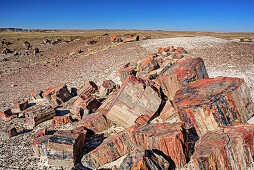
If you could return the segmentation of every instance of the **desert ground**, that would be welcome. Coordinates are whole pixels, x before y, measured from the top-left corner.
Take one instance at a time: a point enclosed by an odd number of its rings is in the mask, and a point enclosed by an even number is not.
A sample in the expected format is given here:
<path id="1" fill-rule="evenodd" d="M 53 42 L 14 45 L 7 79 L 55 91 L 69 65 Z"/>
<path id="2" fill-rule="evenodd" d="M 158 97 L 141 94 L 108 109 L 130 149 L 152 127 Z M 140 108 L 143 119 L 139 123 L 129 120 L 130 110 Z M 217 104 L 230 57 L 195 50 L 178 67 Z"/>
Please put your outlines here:
<path id="1" fill-rule="evenodd" d="M 43 90 L 61 83 L 66 83 L 69 89 L 79 87 L 89 80 L 93 81 L 100 86 L 103 80 L 113 80 L 115 83 L 122 84 L 117 74 L 120 67 L 129 62 L 135 62 L 144 59 L 148 54 L 156 52 L 158 48 L 167 46 L 184 47 L 187 52 L 184 56 L 186 58 L 197 57 L 201 57 L 204 61 L 209 77 L 227 76 L 243 78 L 250 90 L 252 99 L 254 99 L 254 33 L 223 33 L 201 32 L 179 32 L 157 31 L 98 31 L 47 32 L 4 32 L 0 33 L 0 40 L 10 42 L 9 46 L 5 44 L 0 44 L 0 52 L 7 48 L 13 52 L 5 54 L 0 53 L 0 111 L 9 108 L 13 108 L 13 102 L 17 100 L 26 99 L 30 99 L 30 94 L 35 91 Z M 58 169 L 47 164 L 34 156 L 31 146 L 33 135 L 36 129 L 47 126 L 49 130 L 63 129 L 69 129 L 77 126 L 77 122 L 73 122 L 66 125 L 52 128 L 50 119 L 40 124 L 33 130 L 27 130 L 24 117 L 7 122 L 0 120 L 0 127 L 11 125 L 17 127 L 18 135 L 4 141 L 0 141 L 0 169 Z M 134 33 L 140 35 L 140 41 L 112 44 L 109 37 L 114 34 L 119 35 L 129 34 Z M 26 51 L 22 45 L 26 41 L 30 42 L 31 48 Z M 39 48 L 39 52 L 34 52 L 35 48 Z M 92 39 L 97 43 L 90 43 Z M 244 38 L 244 42 L 239 40 Z M 34 101 L 39 103 L 44 101 Z M 47 42 L 47 38 L 51 43 Z"/>

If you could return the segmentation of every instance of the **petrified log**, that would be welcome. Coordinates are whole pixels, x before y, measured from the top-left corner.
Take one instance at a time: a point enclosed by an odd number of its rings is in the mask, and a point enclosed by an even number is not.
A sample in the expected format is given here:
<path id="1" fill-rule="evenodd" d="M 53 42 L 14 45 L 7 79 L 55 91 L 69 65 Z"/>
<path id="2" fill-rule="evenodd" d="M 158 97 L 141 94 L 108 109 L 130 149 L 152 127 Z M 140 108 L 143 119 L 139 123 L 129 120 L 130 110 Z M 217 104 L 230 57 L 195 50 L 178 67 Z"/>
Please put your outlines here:
<path id="1" fill-rule="evenodd" d="M 151 118 L 150 116 L 146 115 L 142 115 L 138 117 L 135 121 L 135 125 L 137 126 L 141 126 L 147 124 L 148 122 Z"/>
<path id="2" fill-rule="evenodd" d="M 12 111 L 10 110 L 12 109 L 7 109 L 3 111 L 0 111 L 0 118 L 5 121 L 8 121 L 15 117 L 17 117 L 17 115 L 13 115 Z"/>
<path id="3" fill-rule="evenodd" d="M 79 96 L 84 100 L 91 96 L 91 94 L 97 91 L 98 90 L 98 86 L 92 81 L 87 81 L 86 83 L 77 90 L 77 95 Z"/>
<path id="4" fill-rule="evenodd" d="M 99 133 L 104 131 L 115 125 L 114 123 L 105 116 L 108 113 L 105 111 L 99 111 L 88 115 L 85 119 L 81 120 L 80 125 L 84 126 L 89 129 L 90 129 L 96 133 Z"/>
<path id="5" fill-rule="evenodd" d="M 34 156 L 44 158 L 48 157 L 47 156 L 47 150 L 46 145 L 48 141 L 48 139 L 52 136 L 50 135 L 43 135 L 38 137 L 37 137 L 33 139 L 32 146 L 34 152 Z"/>
<path id="6" fill-rule="evenodd" d="M 47 100 L 51 101 L 54 106 L 56 106 L 60 105 L 64 102 L 68 101 L 71 96 L 71 94 L 68 89 L 66 84 L 59 84 L 59 85 L 52 87 L 44 91 L 42 95 L 43 97 L 49 99 Z"/>
<path id="7" fill-rule="evenodd" d="M 141 127 L 133 126 L 119 133 L 104 140 L 102 144 L 95 149 L 85 155 L 82 159 L 82 164 L 88 167 L 93 168 L 97 168 L 102 166 L 105 164 L 113 161 L 128 153 L 137 149 L 145 150 L 154 149 L 158 151 L 163 153 L 164 156 L 170 157 L 175 167 L 179 167 L 183 166 L 186 162 L 187 157 L 188 147 L 185 135 L 186 135 L 182 127 L 182 124 L 173 124 L 164 123 L 160 124 L 151 124 Z"/>
<path id="8" fill-rule="evenodd" d="M 68 113 L 68 114 L 61 116 L 55 116 L 52 121 L 52 127 L 60 125 L 64 125 L 70 122 L 71 122 L 72 119 L 71 114 L 72 113 Z"/>
<path id="9" fill-rule="evenodd" d="M 21 101 L 16 101 L 14 104 L 15 108 L 19 110 L 20 111 L 22 111 L 28 108 L 29 106 L 28 100 L 19 100 Z"/>
<path id="10" fill-rule="evenodd" d="M 17 133 L 16 129 L 17 128 L 13 127 L 6 126 L 5 128 L 1 129 L 0 130 L 0 139 L 2 140 L 6 140 L 10 138 L 11 137 L 15 136 Z"/>
<path id="11" fill-rule="evenodd" d="M 160 155 L 157 154 L 150 150 L 143 151 L 139 150 L 137 150 L 130 153 L 128 153 L 120 165 L 119 169 L 124 170 L 146 170 L 150 169 L 153 170 L 160 169 L 162 170 L 167 169 L 170 167 L 170 163 L 164 158 Z"/>
<path id="12" fill-rule="evenodd" d="M 159 67 L 157 60 L 152 57 L 146 59 L 141 63 L 140 67 L 140 71 L 141 71 L 149 72 L 154 70 Z"/>
<path id="13" fill-rule="evenodd" d="M 74 111 L 78 118 L 80 120 L 84 118 L 90 113 L 95 112 L 99 107 L 101 103 L 99 100 L 97 100 L 95 96 L 90 96 L 90 97 L 84 100 L 82 98 L 78 97 L 74 104 Z"/>
<path id="14" fill-rule="evenodd" d="M 139 41 L 139 35 L 134 35 L 136 36 L 126 36 L 123 40 L 123 42 L 128 42 Z"/>
<path id="15" fill-rule="evenodd" d="M 173 120 L 180 121 L 178 117 L 178 112 L 176 108 L 174 107 L 173 102 L 172 102 L 168 100 L 167 100 L 165 104 L 165 105 L 160 113 L 161 120 L 162 119 L 165 123 L 165 121 L 169 121 Z"/>
<path id="16" fill-rule="evenodd" d="M 218 78 L 205 79 L 199 80 L 192 84 L 181 89 L 176 93 L 175 97 L 174 102 L 178 109 L 181 120 L 184 121 L 187 128 L 195 127 L 197 133 L 201 135 L 207 132 L 215 129 L 219 126 L 226 126 L 235 124 L 245 122 L 252 116 L 253 112 L 253 105 L 249 91 L 245 84 L 243 79 L 237 78 L 233 78 L 222 77 Z"/>
<path id="17" fill-rule="evenodd" d="M 175 95 L 176 91 L 194 81 L 198 79 L 207 78 L 208 78 L 208 76 L 203 60 L 200 58 L 191 58 L 193 59 L 189 59 L 167 66 L 163 69 L 159 75 L 158 80 L 165 95 L 167 96 L 169 100 L 173 100 L 173 99 Z"/>
<path id="18" fill-rule="evenodd" d="M 202 136 L 196 144 L 195 147 L 195 151 L 193 155 L 193 160 L 195 168 L 196 169 L 236 169 L 243 170 L 247 168 L 253 162 L 254 150 L 254 125 L 243 124 L 241 125 L 231 126 L 214 131 L 211 131 Z"/>
<path id="19" fill-rule="evenodd" d="M 52 119 L 56 114 L 54 108 L 51 107 L 53 106 L 43 106 L 37 105 L 31 108 L 26 110 L 25 114 L 26 122 L 28 126 L 28 128 L 33 128 L 38 124 L 49 119 Z"/>
<path id="20" fill-rule="evenodd" d="M 122 85 L 120 89 L 118 91 L 112 103 L 113 105 L 109 112 L 106 116 L 115 123 L 125 128 L 132 126 L 137 118 L 142 115 L 144 115 L 153 116 L 160 106 L 161 100 L 156 91 L 150 86 L 146 85 L 144 81 L 141 79 L 139 79 L 132 75 L 129 75 L 125 80 Z"/>
<path id="21" fill-rule="evenodd" d="M 48 134 L 47 128 L 46 127 L 44 128 L 39 129 L 35 132 L 34 137 L 35 138 L 40 137 Z"/>
<path id="22" fill-rule="evenodd" d="M 81 153 L 83 149 L 86 134 L 82 133 L 79 133 L 75 131 L 65 130 L 60 130 L 62 131 L 58 131 L 52 136 L 48 139 L 48 143 L 46 144 L 47 152 L 47 156 L 49 164 L 56 166 L 62 166 L 71 167 L 78 163 L 80 161 L 81 157 Z"/>
<path id="23" fill-rule="evenodd" d="M 129 76 L 127 75 L 134 75 L 135 73 L 135 69 L 133 67 L 129 66 L 130 67 L 120 69 L 118 72 L 118 77 L 119 75 L 120 81 L 124 82 L 123 81 Z"/>
<path id="24" fill-rule="evenodd" d="M 134 128 L 130 128 L 115 135 L 106 139 L 95 149 L 83 156 L 82 160 L 81 160 L 83 165 L 90 168 L 95 169 L 100 167 L 107 163 L 111 162 L 132 151 L 134 151 L 135 147 L 132 140 L 131 135 L 131 130 Z"/>
<path id="25" fill-rule="evenodd" d="M 105 96 L 111 93 L 115 87 L 115 83 L 111 80 L 105 80 L 104 82 L 103 80 L 102 86 L 101 86 L 99 91 L 100 95 L 101 96 Z"/>
<path id="26" fill-rule="evenodd" d="M 43 98 L 42 93 L 43 95 L 43 91 L 39 90 L 39 91 L 32 92 L 31 94 L 31 98 L 34 99 L 39 99 Z"/>
<path id="27" fill-rule="evenodd" d="M 186 162 L 188 157 L 188 146 L 186 136 L 186 134 L 183 128 L 183 124 L 181 123 L 175 123 L 171 124 L 167 123 L 158 123 L 156 124 L 149 124 L 143 127 L 138 128 L 132 131 L 133 140 L 139 149 L 143 150 L 150 149 L 155 149 L 161 151 L 165 155 L 171 158 L 172 162 L 174 162 L 175 167 L 179 167 L 183 166 Z"/>

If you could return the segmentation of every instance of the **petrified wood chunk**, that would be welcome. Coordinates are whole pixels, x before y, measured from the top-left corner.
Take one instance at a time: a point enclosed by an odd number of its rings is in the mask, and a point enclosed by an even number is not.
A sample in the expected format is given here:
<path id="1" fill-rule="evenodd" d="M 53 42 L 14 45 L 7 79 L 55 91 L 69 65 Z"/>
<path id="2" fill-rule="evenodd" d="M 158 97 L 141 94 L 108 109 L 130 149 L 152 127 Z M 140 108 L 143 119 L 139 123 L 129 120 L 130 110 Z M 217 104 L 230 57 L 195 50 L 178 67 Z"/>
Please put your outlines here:
<path id="1" fill-rule="evenodd" d="M 64 125 L 70 122 L 71 122 L 72 119 L 71 114 L 72 113 L 68 113 L 68 114 L 60 116 L 55 116 L 52 121 L 52 127 L 60 125 Z"/>
<path id="2" fill-rule="evenodd" d="M 208 78 L 208 76 L 203 60 L 200 58 L 191 58 L 193 59 L 188 59 L 165 67 L 161 72 L 158 78 L 158 80 L 164 93 L 168 98 L 169 100 L 173 100 L 176 91 L 192 82 L 198 79 L 207 78 Z"/>
<path id="3" fill-rule="evenodd" d="M 66 130 L 60 130 L 62 131 L 57 131 L 54 135 L 49 138 L 46 146 L 47 148 L 47 156 L 49 164 L 56 166 L 64 166 L 71 167 L 73 166 L 80 161 L 81 152 L 82 152 L 85 140 L 85 136 L 87 136 L 83 133 L 80 133 L 76 131 Z"/>
<path id="4" fill-rule="evenodd" d="M 93 130 L 95 133 L 99 133 L 104 131 L 108 129 L 114 125 L 116 125 L 105 116 L 108 113 L 105 111 L 97 111 L 97 112 L 90 114 L 84 119 L 80 121 L 80 125 L 84 126 L 89 129 Z"/>
<path id="5" fill-rule="evenodd" d="M 219 78 L 203 79 L 196 82 L 178 91 L 175 96 L 174 102 L 178 109 L 181 120 L 185 122 L 187 128 L 194 127 L 199 135 L 201 135 L 207 132 L 215 129 L 219 126 L 225 126 L 232 125 L 236 123 L 246 122 L 253 114 L 253 105 L 249 91 L 245 84 L 243 79 L 237 78 L 233 78 L 221 77 Z"/>
<path id="6" fill-rule="evenodd" d="M 171 124 L 167 123 L 158 123 L 156 124 L 149 124 L 143 127 L 141 127 L 136 129 L 132 132 L 135 143 L 139 149 L 143 150 L 150 149 L 156 149 L 163 152 L 165 155 L 170 157 L 174 163 L 176 167 L 180 167 L 184 165 L 186 162 L 188 150 L 188 146 L 186 138 L 186 134 L 183 128 L 183 124 L 181 123 L 175 123 Z"/>
<path id="7" fill-rule="evenodd" d="M 157 60 L 152 57 L 146 59 L 141 63 L 140 70 L 142 71 L 144 71 L 148 72 L 152 71 L 158 67 L 158 63 Z"/>
<path id="8" fill-rule="evenodd" d="M 44 136 L 40 136 L 33 139 L 32 146 L 34 152 L 34 156 L 44 158 L 48 157 L 47 156 L 47 150 L 46 145 L 48 141 L 48 139 L 52 136 L 50 135 L 42 135 Z"/>
<path id="9" fill-rule="evenodd" d="M 15 114 L 14 116 L 11 110 L 11 109 L 7 109 L 3 111 L 0 111 L 0 119 L 7 121 L 8 121 L 15 117 Z"/>
<path id="10" fill-rule="evenodd" d="M 130 67 L 120 69 L 118 72 L 118 77 L 119 75 L 120 81 L 124 82 L 123 81 L 129 76 L 127 75 L 131 75 L 135 74 L 135 69 L 133 67 L 129 66 Z"/>
<path id="11" fill-rule="evenodd" d="M 97 100 L 95 96 L 91 96 L 89 97 L 84 100 L 82 98 L 78 97 L 74 104 L 74 111 L 78 118 L 80 120 L 86 117 L 89 113 L 94 112 L 98 109 L 101 103 L 99 100 Z"/>
<path id="12" fill-rule="evenodd" d="M 71 94 L 68 89 L 66 84 L 59 84 L 59 85 L 52 87 L 44 91 L 42 95 L 43 97 L 49 99 L 47 100 L 51 101 L 54 106 L 57 106 L 62 104 L 62 103 L 67 101 L 71 96 Z"/>
<path id="13" fill-rule="evenodd" d="M 91 96 L 91 94 L 97 91 L 98 90 L 98 86 L 92 81 L 87 81 L 86 83 L 77 90 L 77 95 L 79 96 L 84 100 Z"/>
<path id="14" fill-rule="evenodd" d="M 49 119 L 52 119 L 56 114 L 54 108 L 51 107 L 53 106 L 43 106 L 37 105 L 31 108 L 26 110 L 25 114 L 26 122 L 28 126 L 28 128 L 33 128 L 38 124 Z"/>
<path id="15" fill-rule="evenodd" d="M 29 106 L 28 100 L 22 100 L 20 101 L 16 101 L 14 104 L 15 108 L 19 110 L 20 111 L 22 111 L 28 108 Z"/>
<path id="16" fill-rule="evenodd" d="M 134 151 L 135 147 L 131 137 L 131 130 L 134 128 L 130 127 L 132 128 L 126 129 L 126 130 L 106 139 L 95 149 L 83 156 L 82 160 L 82 164 L 87 167 L 94 169 L 98 168 L 102 166 L 107 163 L 111 162 L 132 151 Z"/>
<path id="17" fill-rule="evenodd" d="M 0 130 L 0 139 L 2 140 L 6 140 L 10 138 L 11 137 L 15 136 L 17 133 L 17 131 L 15 127 L 11 127 L 7 126 L 5 128 L 1 129 Z"/>
<path id="18" fill-rule="evenodd" d="M 126 78 L 121 87 L 118 91 L 112 103 L 113 105 L 111 109 L 107 115 L 106 116 L 115 123 L 125 128 L 132 126 L 137 118 L 141 115 L 144 115 L 153 116 L 160 106 L 161 100 L 156 91 L 150 86 L 146 85 L 144 81 L 141 79 L 139 79 L 132 75 L 131 75 Z"/>
<path id="19" fill-rule="evenodd" d="M 103 80 L 102 86 L 101 86 L 99 91 L 100 95 L 101 96 L 105 96 L 111 93 L 115 87 L 116 84 L 111 80 L 105 80 L 104 82 Z"/>
<path id="20" fill-rule="evenodd" d="M 247 168 L 253 162 L 254 150 L 254 125 L 243 124 L 241 125 L 231 126 L 214 131 L 211 131 L 202 136 L 196 144 L 195 147 L 195 151 L 193 155 L 193 160 L 195 168 L 196 169 L 236 169 L 243 170 Z"/>
<path id="21" fill-rule="evenodd" d="M 102 144 L 95 149 L 85 155 L 82 159 L 82 164 L 88 167 L 93 168 L 97 168 L 102 166 L 105 164 L 113 161 L 128 153 L 137 149 L 146 150 L 155 149 L 161 152 L 168 157 L 170 157 L 176 167 L 181 167 L 186 163 L 188 148 L 184 130 L 183 131 L 182 124 L 174 124 L 161 123 L 157 124 L 151 124 L 141 127 L 133 126 L 119 133 L 104 140 Z"/>
<path id="22" fill-rule="evenodd" d="M 164 158 L 160 155 L 157 154 L 150 150 L 143 151 L 139 150 L 137 150 L 130 153 L 128 153 L 120 165 L 119 169 L 124 170 L 135 170 L 133 169 L 142 170 L 149 170 L 147 169 L 155 170 L 160 169 L 162 170 L 167 169 L 170 167 L 170 163 Z"/>

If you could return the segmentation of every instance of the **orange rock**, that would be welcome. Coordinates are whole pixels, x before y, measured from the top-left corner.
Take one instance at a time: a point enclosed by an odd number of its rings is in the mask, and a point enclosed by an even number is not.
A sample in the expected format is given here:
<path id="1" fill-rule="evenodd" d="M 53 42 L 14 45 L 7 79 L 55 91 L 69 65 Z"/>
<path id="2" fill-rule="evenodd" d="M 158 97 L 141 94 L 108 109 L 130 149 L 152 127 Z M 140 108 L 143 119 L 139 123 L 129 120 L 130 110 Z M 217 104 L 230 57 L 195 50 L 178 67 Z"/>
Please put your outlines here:
<path id="1" fill-rule="evenodd" d="M 150 116 L 146 115 L 142 115 L 140 116 L 136 119 L 135 124 L 137 126 L 141 126 L 146 124 L 151 118 Z"/>

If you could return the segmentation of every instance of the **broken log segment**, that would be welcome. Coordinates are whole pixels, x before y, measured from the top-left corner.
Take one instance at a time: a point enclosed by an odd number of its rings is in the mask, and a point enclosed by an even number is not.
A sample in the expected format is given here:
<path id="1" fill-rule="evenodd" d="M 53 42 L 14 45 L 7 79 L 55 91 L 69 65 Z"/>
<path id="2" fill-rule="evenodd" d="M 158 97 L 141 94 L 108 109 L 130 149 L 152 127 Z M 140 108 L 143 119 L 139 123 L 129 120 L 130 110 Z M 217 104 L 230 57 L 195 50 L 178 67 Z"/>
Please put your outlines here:
<path id="1" fill-rule="evenodd" d="M 47 156 L 49 164 L 56 166 L 62 166 L 71 167 L 80 162 L 82 150 L 83 150 L 84 142 L 85 144 L 86 131 L 82 131 L 85 132 L 85 133 L 75 131 L 67 130 L 61 130 L 59 131 L 58 131 L 48 139 L 48 143 L 46 144 L 47 152 Z"/>
<path id="2" fill-rule="evenodd" d="M 236 169 L 243 170 L 247 168 L 253 162 L 254 150 L 254 125 L 246 124 L 241 125 L 231 126 L 214 131 L 211 131 L 202 136 L 196 144 L 195 147 L 195 151 L 193 155 L 193 160 L 195 168 L 196 169 Z"/>
<path id="3" fill-rule="evenodd" d="M 115 97 L 112 103 L 111 102 L 112 106 L 107 115 L 106 114 L 107 118 L 111 120 L 118 125 L 123 127 L 126 128 L 130 127 L 135 124 L 136 119 L 140 116 L 143 115 L 153 116 L 159 108 L 161 103 L 161 99 L 159 96 L 158 92 L 153 89 L 152 87 L 145 84 L 144 80 L 138 78 L 132 75 L 129 75 L 125 80 L 115 96 Z"/>
<path id="4" fill-rule="evenodd" d="M 178 90 L 192 82 L 198 79 L 208 78 L 208 76 L 203 60 L 200 58 L 191 58 L 193 59 L 189 59 L 179 62 L 178 62 L 172 65 L 167 66 L 163 69 L 159 75 L 158 80 L 164 93 L 168 98 L 169 100 L 173 100 L 174 97 L 177 90 Z"/>
<path id="5" fill-rule="evenodd" d="M 161 152 L 168 157 L 170 157 L 176 168 L 183 166 L 186 162 L 187 158 L 188 148 L 185 131 L 184 131 L 182 123 L 169 124 L 167 123 L 159 123 L 157 124 L 149 124 L 141 127 L 133 126 L 117 134 L 106 139 L 95 149 L 83 156 L 82 160 L 82 164 L 88 167 L 95 169 L 100 167 L 107 163 L 112 162 L 128 153 L 138 149 L 143 150 L 149 150 L 153 149 L 157 150 Z"/>
<path id="6" fill-rule="evenodd" d="M 174 100 L 174 104 L 177 106 L 181 120 L 184 122 L 187 128 L 195 127 L 196 131 L 199 136 L 207 132 L 215 129 L 219 126 L 226 126 L 233 125 L 239 123 L 245 122 L 252 116 L 253 112 L 253 105 L 249 91 L 245 84 L 243 79 L 238 78 L 222 77 L 217 78 L 202 79 L 195 82 L 177 91 Z"/>
<path id="7" fill-rule="evenodd" d="M 29 128 L 33 129 L 36 125 L 42 122 L 53 118 L 56 114 L 55 109 L 50 106 L 44 106 L 36 105 L 26 110 L 25 113 L 26 123 L 28 127 Z"/>

